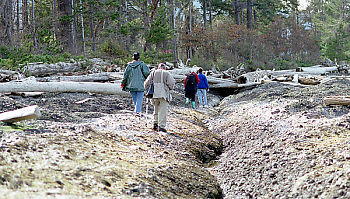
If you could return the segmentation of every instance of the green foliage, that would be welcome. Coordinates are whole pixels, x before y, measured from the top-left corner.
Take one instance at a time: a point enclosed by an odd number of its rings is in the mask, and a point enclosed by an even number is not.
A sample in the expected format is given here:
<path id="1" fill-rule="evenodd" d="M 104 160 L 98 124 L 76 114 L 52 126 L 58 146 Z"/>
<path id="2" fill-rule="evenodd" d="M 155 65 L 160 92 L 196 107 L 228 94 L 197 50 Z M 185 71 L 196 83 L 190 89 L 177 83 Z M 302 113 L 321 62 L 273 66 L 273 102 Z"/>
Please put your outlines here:
<path id="1" fill-rule="evenodd" d="M 146 34 L 146 42 L 150 43 L 151 44 L 158 44 L 162 42 L 166 41 L 172 38 L 173 34 L 173 32 L 170 27 L 168 21 L 168 19 L 166 13 L 166 7 L 159 7 L 157 10 L 157 14 L 155 20 L 152 22 L 150 30 Z"/>
<path id="2" fill-rule="evenodd" d="M 127 52 L 123 50 L 120 46 L 118 42 L 109 40 L 102 44 L 101 47 L 101 51 L 109 56 L 116 57 L 123 57 L 127 56 Z"/>
<path id="3" fill-rule="evenodd" d="M 166 50 L 155 49 L 142 53 L 141 54 L 141 58 L 147 63 L 151 63 L 156 64 L 162 62 L 166 62 L 166 61 L 170 62 L 174 60 L 174 56 L 172 50 Z"/>
<path id="4" fill-rule="evenodd" d="M 70 53 L 66 52 L 56 55 L 52 55 L 46 54 L 42 55 L 38 54 L 33 54 L 27 51 L 22 48 L 18 49 L 14 48 L 8 48 L 4 46 L 0 46 L 0 68 L 9 69 L 13 70 L 20 69 L 25 65 L 29 63 L 41 62 L 46 63 L 50 63 L 65 62 L 69 61 L 73 59 L 77 61 L 85 59 L 81 56 L 72 56 Z"/>
<path id="5" fill-rule="evenodd" d="M 340 0 L 324 1 L 312 0 L 309 9 L 313 12 L 312 17 L 312 22 L 315 27 L 315 31 L 321 47 L 322 58 L 327 58 L 341 60 L 350 60 L 350 28 L 349 24 L 350 16 L 350 7 L 343 5 L 344 1 Z"/>
<path id="6" fill-rule="evenodd" d="M 53 39 L 53 36 L 51 30 L 43 26 L 41 26 L 41 28 L 37 30 L 37 36 L 38 40 L 44 47 L 44 51 L 45 53 L 53 55 L 54 54 L 61 53 L 62 51 L 61 47 L 60 49 L 61 42 L 58 41 Z"/>
<path id="7" fill-rule="evenodd" d="M 123 35 L 129 35 L 136 34 L 141 30 L 143 29 L 142 23 L 141 19 L 138 18 L 134 20 L 126 23 L 122 25 L 121 26 L 119 32 Z"/>
<path id="8" fill-rule="evenodd" d="M 340 24 L 336 30 L 335 31 L 333 35 L 331 35 L 323 41 L 323 43 L 321 46 L 321 51 L 324 57 L 331 58 L 329 59 L 336 60 L 334 59 L 341 60 L 350 60 L 350 54 L 349 56 L 350 46 L 350 32 L 347 32 L 344 28 L 344 24 Z"/>

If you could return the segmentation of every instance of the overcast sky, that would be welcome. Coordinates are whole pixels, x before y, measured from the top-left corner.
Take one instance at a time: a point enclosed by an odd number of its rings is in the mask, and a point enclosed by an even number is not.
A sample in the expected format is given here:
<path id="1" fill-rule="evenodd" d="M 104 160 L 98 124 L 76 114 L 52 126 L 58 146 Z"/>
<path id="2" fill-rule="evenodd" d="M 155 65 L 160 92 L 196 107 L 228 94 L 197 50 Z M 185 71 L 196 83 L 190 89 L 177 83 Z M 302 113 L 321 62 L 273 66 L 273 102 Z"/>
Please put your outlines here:
<path id="1" fill-rule="evenodd" d="M 306 8 L 308 4 L 308 0 L 299 0 L 300 8 L 302 10 Z"/>

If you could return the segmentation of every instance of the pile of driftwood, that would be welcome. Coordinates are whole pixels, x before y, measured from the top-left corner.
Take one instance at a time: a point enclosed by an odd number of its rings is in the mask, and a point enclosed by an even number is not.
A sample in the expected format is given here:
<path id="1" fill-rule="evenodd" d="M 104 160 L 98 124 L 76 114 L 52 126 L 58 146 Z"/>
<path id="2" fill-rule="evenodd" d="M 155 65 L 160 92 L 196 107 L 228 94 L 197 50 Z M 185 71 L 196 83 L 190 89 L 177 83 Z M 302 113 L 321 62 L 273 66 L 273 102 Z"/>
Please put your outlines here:
<path id="1" fill-rule="evenodd" d="M 127 93 L 121 89 L 120 84 L 123 77 L 123 69 L 112 65 L 99 59 L 95 59 L 98 64 L 94 64 L 95 67 L 89 68 L 84 67 L 82 63 L 74 62 L 68 63 L 46 64 L 41 63 L 29 64 L 20 71 L 0 70 L 0 93 L 5 93 L 18 94 L 24 96 L 35 96 L 40 95 L 45 92 L 81 92 L 122 95 Z M 260 84 L 279 81 L 283 83 L 297 85 L 315 85 L 339 76 L 325 76 L 325 74 L 335 72 L 350 73 L 350 68 L 347 64 L 339 66 L 327 67 L 319 65 L 311 67 L 304 67 L 295 69 L 278 71 L 270 70 L 259 70 L 252 72 L 244 73 L 244 65 L 239 65 L 222 72 L 212 71 L 205 71 L 211 90 L 231 90 L 252 87 Z M 33 107 L 13 113 L 8 113 L 11 117 L 0 116 L 0 121 L 12 122 L 39 117 L 38 107 Z M 176 69 L 171 63 L 165 63 L 173 69 L 169 70 L 178 82 L 183 82 L 189 72 L 195 72 L 200 68 L 196 67 L 187 67 L 183 65 Z M 335 99 L 325 98 L 325 104 L 350 104 L 348 97 L 337 98 Z M 17 113 L 18 119 L 13 119 L 15 114 Z M 350 78 L 346 76 L 340 76 L 342 78 Z M 151 68 L 157 67 L 153 65 Z"/>

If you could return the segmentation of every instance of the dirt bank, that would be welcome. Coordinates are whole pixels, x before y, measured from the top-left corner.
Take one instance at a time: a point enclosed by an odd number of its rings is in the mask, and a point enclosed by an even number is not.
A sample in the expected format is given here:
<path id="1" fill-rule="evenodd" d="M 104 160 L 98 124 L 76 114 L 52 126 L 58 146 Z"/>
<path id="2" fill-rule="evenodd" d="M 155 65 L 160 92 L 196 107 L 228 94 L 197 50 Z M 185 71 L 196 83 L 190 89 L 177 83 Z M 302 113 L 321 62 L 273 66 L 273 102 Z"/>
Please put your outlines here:
<path id="1" fill-rule="evenodd" d="M 253 90 L 247 91 L 225 98 L 220 105 L 221 118 L 218 118 L 211 123 L 211 129 L 221 133 L 224 144 L 224 152 L 219 160 L 214 172 L 224 191 L 224 198 L 350 198 L 350 122 L 349 106 L 324 106 L 322 97 L 330 95 L 350 95 L 349 80 L 334 80 L 321 85 L 304 87 L 292 86 L 276 83 L 262 85 Z"/>

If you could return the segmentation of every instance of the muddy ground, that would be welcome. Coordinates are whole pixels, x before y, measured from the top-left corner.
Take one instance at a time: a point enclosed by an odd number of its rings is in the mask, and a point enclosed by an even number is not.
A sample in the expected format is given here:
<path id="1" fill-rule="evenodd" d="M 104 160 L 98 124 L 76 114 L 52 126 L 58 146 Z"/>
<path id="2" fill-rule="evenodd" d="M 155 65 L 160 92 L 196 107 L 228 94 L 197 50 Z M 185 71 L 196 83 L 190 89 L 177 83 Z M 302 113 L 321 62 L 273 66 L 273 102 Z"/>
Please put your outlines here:
<path id="1" fill-rule="evenodd" d="M 181 83 L 177 84 L 171 109 L 169 113 L 168 133 L 152 132 L 152 108 L 148 106 L 148 114 L 138 118 L 132 113 L 131 96 L 97 95 L 70 93 L 48 93 L 36 98 L 23 97 L 16 95 L 2 95 L 0 99 L 1 112 L 36 104 L 41 108 L 42 117 L 37 120 L 20 122 L 15 125 L 0 124 L 1 143 L 0 156 L 0 198 L 350 198 L 350 122 L 349 106 L 324 106 L 323 97 L 329 95 L 350 95 L 349 80 L 340 79 L 313 86 L 294 86 L 277 83 L 264 84 L 225 98 L 217 105 L 220 98 L 210 94 L 211 105 L 210 109 L 191 109 L 184 107 Z"/>

